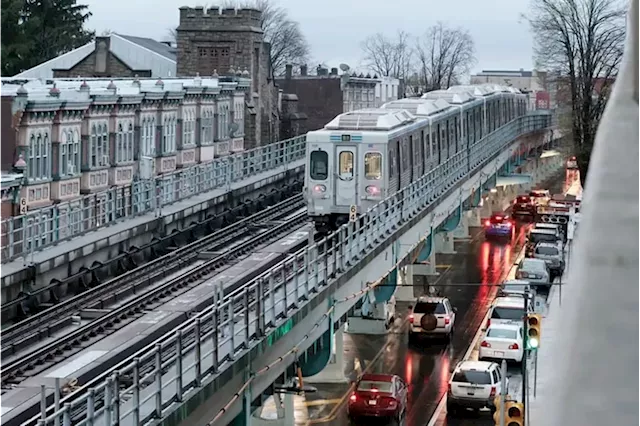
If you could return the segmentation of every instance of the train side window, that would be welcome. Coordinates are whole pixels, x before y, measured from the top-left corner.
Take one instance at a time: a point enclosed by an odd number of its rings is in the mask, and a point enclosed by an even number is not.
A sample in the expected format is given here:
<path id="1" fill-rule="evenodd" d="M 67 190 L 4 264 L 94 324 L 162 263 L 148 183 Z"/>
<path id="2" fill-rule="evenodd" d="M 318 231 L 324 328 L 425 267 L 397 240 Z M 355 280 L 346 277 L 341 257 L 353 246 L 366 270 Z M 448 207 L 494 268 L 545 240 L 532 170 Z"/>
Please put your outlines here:
<path id="1" fill-rule="evenodd" d="M 388 156 L 389 162 L 388 160 L 389 168 L 389 180 L 390 180 L 395 176 L 396 164 L 397 160 L 396 159 L 396 154 L 394 149 L 394 145 L 393 141 L 389 141 L 388 146 Z"/>
<path id="2" fill-rule="evenodd" d="M 416 165 L 420 164 L 420 160 L 422 157 L 421 149 L 423 143 L 419 143 L 414 139 L 413 135 L 410 135 L 410 142 L 413 148 L 413 158 L 412 158 L 414 165 Z"/>
<path id="3" fill-rule="evenodd" d="M 421 130 L 421 137 L 424 154 L 423 159 L 424 157 L 425 163 L 431 157 L 430 146 L 430 137 L 429 132 L 425 134 L 425 130 Z"/>
<path id="4" fill-rule="evenodd" d="M 401 164 L 401 168 L 402 172 L 409 170 L 410 165 L 409 156 L 410 158 L 409 151 L 408 141 L 407 138 L 403 139 L 405 140 L 400 142 L 400 150 Z"/>
<path id="5" fill-rule="evenodd" d="M 437 139 L 437 134 L 436 130 L 432 130 L 431 135 L 430 142 L 431 140 L 431 155 L 436 157 L 437 159 L 437 148 L 438 144 Z"/>
<path id="6" fill-rule="evenodd" d="M 310 157 L 310 176 L 312 180 L 326 180 L 328 177 L 328 153 L 322 150 L 319 150 L 311 152 Z"/>
<path id="7" fill-rule="evenodd" d="M 365 173 L 365 178 L 368 180 L 377 180 L 381 179 L 382 175 L 382 154 L 378 152 L 367 152 L 364 159 Z"/>
<path id="8" fill-rule="evenodd" d="M 350 151 L 341 151 L 339 155 L 339 177 L 342 179 L 352 179 L 354 175 L 353 164 L 353 153 Z"/>

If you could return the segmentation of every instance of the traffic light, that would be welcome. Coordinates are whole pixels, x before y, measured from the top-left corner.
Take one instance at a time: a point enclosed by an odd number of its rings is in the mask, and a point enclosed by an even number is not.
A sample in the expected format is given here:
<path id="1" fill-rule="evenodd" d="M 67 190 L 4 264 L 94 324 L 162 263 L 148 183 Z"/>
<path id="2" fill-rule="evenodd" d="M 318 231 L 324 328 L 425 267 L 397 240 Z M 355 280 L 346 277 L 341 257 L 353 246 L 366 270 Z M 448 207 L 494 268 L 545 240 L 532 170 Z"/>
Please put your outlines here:
<path id="1" fill-rule="evenodd" d="M 505 404 L 506 413 L 505 418 L 505 426 L 524 426 L 524 406 L 522 403 L 511 401 L 506 403 Z"/>
<path id="2" fill-rule="evenodd" d="M 500 421 L 500 415 L 501 411 L 504 407 L 500 405 L 501 399 L 500 395 L 499 395 L 494 398 L 494 405 L 496 409 L 495 413 L 494 413 L 493 417 L 495 424 L 495 426 L 501 426 Z M 505 407 L 509 404 L 508 400 L 512 399 L 510 395 L 505 395 L 504 399 L 505 401 Z M 508 417 L 507 418 L 507 413 L 505 411 L 505 425 L 507 424 L 506 420 Z"/>
<path id="3" fill-rule="evenodd" d="M 527 342 L 526 349 L 536 349 L 540 346 L 541 328 L 541 316 L 538 314 L 527 314 Z"/>

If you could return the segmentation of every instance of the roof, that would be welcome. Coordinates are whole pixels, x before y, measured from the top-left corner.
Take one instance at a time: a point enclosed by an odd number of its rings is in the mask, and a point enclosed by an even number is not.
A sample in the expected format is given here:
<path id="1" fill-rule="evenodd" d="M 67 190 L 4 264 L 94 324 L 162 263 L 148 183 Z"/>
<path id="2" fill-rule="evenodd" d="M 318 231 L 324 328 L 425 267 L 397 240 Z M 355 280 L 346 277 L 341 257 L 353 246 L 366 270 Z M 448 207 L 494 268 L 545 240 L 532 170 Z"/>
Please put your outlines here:
<path id="1" fill-rule="evenodd" d="M 400 99 L 388 102 L 379 107 L 382 109 L 397 110 L 405 110 L 417 116 L 429 116 L 445 110 L 451 107 L 449 103 L 442 99 L 424 99 L 416 98 L 408 99 Z"/>
<path id="2" fill-rule="evenodd" d="M 465 361 L 461 361 L 456 367 L 456 369 L 462 369 L 462 368 L 470 370 L 482 370 L 480 371 L 488 370 L 494 363 L 487 361 L 483 361 L 467 360 Z"/>
<path id="3" fill-rule="evenodd" d="M 441 303 L 446 299 L 448 299 L 446 297 L 438 296 L 421 296 L 419 297 L 418 298 L 418 302 L 427 303 Z"/>
<path id="4" fill-rule="evenodd" d="M 391 382 L 394 376 L 395 375 L 389 374 L 382 374 L 366 373 L 361 377 L 361 381 L 368 380 L 366 381 L 370 381 Z"/>
<path id="5" fill-rule="evenodd" d="M 540 228 L 534 228 L 529 232 L 532 233 L 545 234 L 550 235 L 554 235 L 556 234 L 555 230 Z"/>
<path id="6" fill-rule="evenodd" d="M 391 130 L 404 124 L 412 122 L 416 119 L 412 114 L 404 110 L 363 109 L 340 114 L 325 126 L 325 130 Z"/>
<path id="7" fill-rule="evenodd" d="M 517 71 L 515 70 L 483 70 L 476 75 L 480 76 L 512 76 L 529 77 L 533 77 L 533 71 L 526 71 L 522 69 Z"/>
<path id="8" fill-rule="evenodd" d="M 511 305 L 509 306 L 515 305 L 520 307 L 524 307 L 524 305 L 523 298 L 519 297 L 501 296 L 500 296 L 496 298 L 494 302 L 494 306 L 500 306 Z M 535 259 L 538 260 L 540 259 Z"/>
<path id="9" fill-rule="evenodd" d="M 513 323 L 515 322 L 509 323 L 501 322 L 497 323 L 493 322 L 495 323 L 491 323 L 487 329 L 496 328 L 511 329 L 516 330 L 522 327 L 522 324 L 518 323 Z"/>
<path id="10" fill-rule="evenodd" d="M 117 34 L 109 34 L 109 51 L 133 70 L 150 70 L 152 78 L 176 76 L 176 56 L 175 49 L 163 43 L 147 38 Z M 69 70 L 96 50 L 94 40 L 85 45 L 15 75 L 16 78 L 53 78 L 53 69 Z"/>

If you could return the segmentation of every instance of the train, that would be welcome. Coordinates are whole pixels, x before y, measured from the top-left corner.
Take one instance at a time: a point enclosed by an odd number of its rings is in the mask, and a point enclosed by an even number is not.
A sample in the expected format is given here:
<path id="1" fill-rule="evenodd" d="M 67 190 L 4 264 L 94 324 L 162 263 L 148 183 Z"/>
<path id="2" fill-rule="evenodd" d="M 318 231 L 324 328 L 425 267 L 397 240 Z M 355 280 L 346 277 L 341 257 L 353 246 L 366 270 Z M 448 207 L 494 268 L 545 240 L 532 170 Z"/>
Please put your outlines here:
<path id="1" fill-rule="evenodd" d="M 468 150 L 472 144 L 511 121 L 527 113 L 529 96 L 514 88 L 490 84 L 453 86 L 447 89 L 428 92 L 418 98 L 408 98 L 391 101 L 378 108 L 356 110 L 340 114 L 321 129 L 308 132 L 306 136 L 306 152 L 305 193 L 309 217 L 314 222 L 317 234 L 326 234 L 333 231 L 440 165 L 462 150 Z"/>

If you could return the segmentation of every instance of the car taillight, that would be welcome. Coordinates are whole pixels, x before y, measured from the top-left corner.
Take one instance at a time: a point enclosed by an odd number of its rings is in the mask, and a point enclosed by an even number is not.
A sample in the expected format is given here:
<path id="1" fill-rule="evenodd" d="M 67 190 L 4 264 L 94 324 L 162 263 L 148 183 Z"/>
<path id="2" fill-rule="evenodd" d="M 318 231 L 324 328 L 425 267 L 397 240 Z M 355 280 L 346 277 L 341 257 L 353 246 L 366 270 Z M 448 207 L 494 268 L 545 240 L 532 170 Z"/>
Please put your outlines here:
<path id="1" fill-rule="evenodd" d="M 490 396 L 491 398 L 495 397 L 496 393 L 496 387 L 491 387 Z"/>
<path id="2" fill-rule="evenodd" d="M 511 344 L 509 347 L 510 350 L 515 350 L 519 349 L 519 347 L 517 343 L 513 343 L 515 344 Z"/>
<path id="3" fill-rule="evenodd" d="M 393 398 L 385 398 L 386 403 L 389 408 L 395 408 L 397 405 L 397 401 Z"/>
<path id="4" fill-rule="evenodd" d="M 450 319 L 449 317 L 445 317 L 444 320 L 445 325 L 449 325 L 450 323 Z"/>
<path id="5" fill-rule="evenodd" d="M 414 322 L 414 316 L 415 315 L 411 314 L 409 316 L 409 321 L 412 325 Z"/>
<path id="6" fill-rule="evenodd" d="M 486 342 L 487 341 L 482 341 L 481 343 L 481 347 L 491 348 L 489 347 L 491 347 L 490 343 Z"/>
<path id="7" fill-rule="evenodd" d="M 448 386 L 448 393 L 451 393 L 452 391 L 451 383 L 449 383 Z"/>
<path id="8" fill-rule="evenodd" d="M 356 402 L 357 401 L 357 397 L 355 393 L 353 393 L 350 397 L 350 401 L 352 402 Z"/>
<path id="9" fill-rule="evenodd" d="M 485 227 L 489 227 L 491 223 L 490 224 L 490 220 L 486 220 L 485 223 Z"/>

